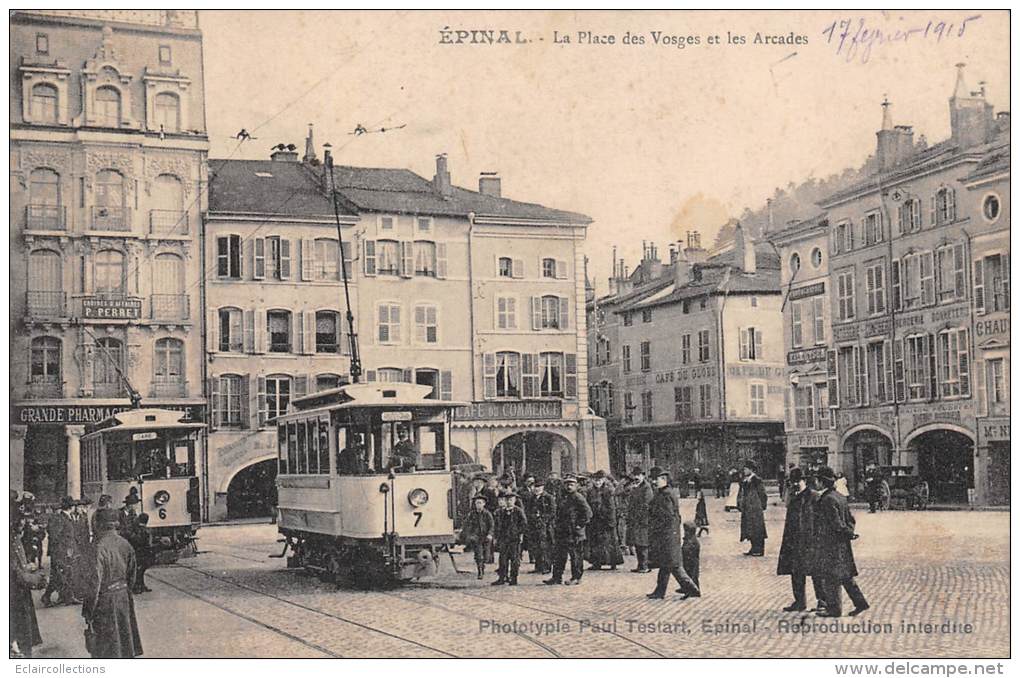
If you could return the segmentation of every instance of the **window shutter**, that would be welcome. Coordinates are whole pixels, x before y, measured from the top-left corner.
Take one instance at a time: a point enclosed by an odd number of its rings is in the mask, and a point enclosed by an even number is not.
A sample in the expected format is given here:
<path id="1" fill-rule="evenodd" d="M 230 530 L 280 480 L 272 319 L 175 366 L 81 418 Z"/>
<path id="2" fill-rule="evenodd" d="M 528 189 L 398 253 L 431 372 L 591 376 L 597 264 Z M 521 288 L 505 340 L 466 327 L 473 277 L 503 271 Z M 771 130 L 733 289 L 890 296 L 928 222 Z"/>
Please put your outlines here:
<path id="1" fill-rule="evenodd" d="M 254 353 L 266 353 L 268 341 L 267 316 L 265 309 L 257 309 L 254 313 Z"/>
<path id="2" fill-rule="evenodd" d="M 937 354 L 935 334 L 927 334 L 925 337 L 925 354 L 927 358 L 927 386 L 925 397 L 931 399 L 936 398 L 939 392 L 937 366 L 936 362 Z"/>
<path id="3" fill-rule="evenodd" d="M 749 341 L 748 330 L 744 328 L 740 328 L 740 340 L 739 359 L 746 360 L 749 358 Z"/>
<path id="4" fill-rule="evenodd" d="M 363 254 L 364 274 L 367 276 L 372 276 L 376 275 L 376 242 L 373 240 L 365 239 L 363 247 Z"/>
<path id="5" fill-rule="evenodd" d="M 922 305 L 929 305 L 935 303 L 934 255 L 933 251 L 929 251 L 921 254 L 920 262 L 921 266 L 921 301 Z"/>
<path id="6" fill-rule="evenodd" d="M 861 346 L 855 346 L 853 349 L 856 368 L 856 379 L 857 401 L 860 405 L 869 405 L 868 380 L 868 372 L 866 356 L 866 352 Z"/>
<path id="7" fill-rule="evenodd" d="M 541 311 L 541 297 L 531 297 L 532 330 L 540 330 L 542 326 Z"/>
<path id="8" fill-rule="evenodd" d="M 973 262 L 974 296 L 974 305 L 977 313 L 983 315 L 985 312 L 984 273 L 984 259 L 979 259 Z"/>
<path id="9" fill-rule="evenodd" d="M 242 374 L 240 380 L 240 392 L 239 397 L 240 413 L 240 421 L 243 428 L 250 428 L 251 405 L 249 400 L 250 396 L 250 374 Z"/>
<path id="10" fill-rule="evenodd" d="M 947 204 L 948 222 L 954 222 L 956 219 L 955 190 L 951 189 L 947 189 L 946 199 L 947 197 Z"/>
<path id="11" fill-rule="evenodd" d="M 448 264 L 447 243 L 441 242 L 436 243 L 436 277 L 439 279 L 443 279 L 447 278 Z"/>
<path id="12" fill-rule="evenodd" d="M 305 354 L 313 354 L 317 352 L 316 341 L 316 315 L 314 311 L 303 311 L 304 324 L 302 341 Z M 340 340 L 340 325 L 341 323 L 339 314 L 335 314 L 335 318 L 337 329 L 336 338 L 339 343 Z"/>
<path id="13" fill-rule="evenodd" d="M 931 196 L 930 201 L 930 226 L 937 226 L 937 220 L 936 199 L 937 193 Z"/>
<path id="14" fill-rule="evenodd" d="M 1005 253 L 1000 256 L 1002 274 L 1001 275 L 1001 292 L 1003 300 L 1003 310 L 1009 310 L 1010 306 L 1010 299 L 1009 284 L 1010 278 L 1009 257 L 1009 253 Z"/>
<path id="15" fill-rule="evenodd" d="M 895 383 L 892 350 L 892 342 L 884 339 L 882 348 L 885 371 L 885 375 L 876 375 L 876 379 L 884 378 L 885 382 L 885 395 L 884 402 L 891 402 L 894 397 Z"/>
<path id="16" fill-rule="evenodd" d="M 500 323 L 500 314 L 502 309 L 505 312 L 506 297 L 496 297 L 493 300 L 493 328 L 498 329 L 507 329 L 504 325 Z"/>
<path id="17" fill-rule="evenodd" d="M 764 359 L 763 346 L 763 337 L 762 333 L 758 328 L 753 329 L 754 347 L 754 351 L 755 359 L 761 360 Z"/>
<path id="18" fill-rule="evenodd" d="M 575 353 L 564 353 L 565 373 L 565 398 L 577 398 L 577 362 Z"/>
<path id="19" fill-rule="evenodd" d="M 414 383 L 413 369 L 409 368 L 403 368 L 401 375 L 401 381 L 405 383 Z"/>
<path id="20" fill-rule="evenodd" d="M 893 310 L 898 311 L 901 309 L 901 264 L 900 260 L 896 259 L 892 261 L 891 274 L 892 280 L 891 284 L 892 288 L 892 298 L 891 302 Z"/>
<path id="21" fill-rule="evenodd" d="M 559 329 L 564 330 L 569 329 L 570 325 L 569 318 L 570 314 L 569 312 L 568 297 L 558 297 L 559 323 Z"/>
<path id="22" fill-rule="evenodd" d="M 376 370 L 366 370 L 365 374 L 365 378 L 367 382 L 376 382 Z"/>
<path id="23" fill-rule="evenodd" d="M 260 375 L 256 377 L 256 399 L 254 411 L 256 412 L 257 420 L 255 428 L 260 428 L 264 426 L 268 416 L 268 412 L 266 388 L 266 378 Z"/>
<path id="24" fill-rule="evenodd" d="M 958 347 L 959 375 L 961 395 L 970 396 L 970 372 L 969 349 L 969 333 L 967 329 L 960 329 L 958 332 Z"/>
<path id="25" fill-rule="evenodd" d="M 953 249 L 954 267 L 954 296 L 958 299 L 962 299 L 966 297 L 965 258 L 965 253 L 963 243 L 955 244 Z"/>
<path id="26" fill-rule="evenodd" d="M 838 374 L 836 362 L 836 350 L 828 350 L 826 358 L 828 397 L 830 408 L 836 408 L 839 402 Z"/>
<path id="27" fill-rule="evenodd" d="M 484 385 L 483 396 L 486 400 L 496 397 L 496 355 L 493 353 L 483 353 L 483 381 Z"/>
<path id="28" fill-rule="evenodd" d="M 522 397 L 527 398 L 533 398 L 538 396 L 539 392 L 539 358 L 538 354 L 522 354 Z"/>
<path id="29" fill-rule="evenodd" d="M 256 351 L 255 344 L 255 311 L 251 310 L 244 310 L 242 314 L 243 316 L 243 351 L 249 353 L 253 353 Z"/>
<path id="30" fill-rule="evenodd" d="M 897 209 L 898 229 L 898 233 L 902 234 L 906 233 L 908 229 L 906 216 L 909 208 L 910 201 L 909 199 L 901 203 Z"/>
<path id="31" fill-rule="evenodd" d="M 895 388 L 895 400 L 899 402 L 905 401 L 906 397 L 904 357 L 904 345 L 905 339 L 900 340 L 893 340 L 893 364 Z"/>
<path id="32" fill-rule="evenodd" d="M 555 263 L 555 269 L 557 279 L 567 279 L 567 268 L 566 261 L 557 259 Z"/>
<path id="33" fill-rule="evenodd" d="M 218 376 L 211 376 L 209 386 L 211 411 L 210 424 L 210 429 L 215 429 L 220 426 L 221 418 L 221 404 L 219 378 Z"/>
<path id="34" fill-rule="evenodd" d="M 874 273 L 875 269 L 873 267 L 866 269 L 867 304 L 868 313 L 873 315 L 876 311 L 875 304 L 875 284 Z"/>
<path id="35" fill-rule="evenodd" d="M 280 238 L 279 242 L 280 254 L 278 276 L 280 280 L 290 280 L 292 275 L 291 261 L 292 263 L 291 240 L 287 238 Z M 306 241 L 301 240 L 302 244 Z"/>
<path id="36" fill-rule="evenodd" d="M 426 318 L 426 308 L 422 305 L 416 305 L 414 308 L 414 338 L 417 343 L 425 343 L 427 339 Z"/>
<path id="37" fill-rule="evenodd" d="M 401 259 L 400 266 L 400 275 L 403 277 L 412 277 L 414 274 L 413 241 L 400 241 L 400 248 Z"/>
<path id="38" fill-rule="evenodd" d="M 444 370 L 440 372 L 440 399 L 446 401 L 452 400 L 452 371 L 448 370 Z"/>
<path id="39" fill-rule="evenodd" d="M 207 314 L 207 349 L 210 353 L 214 353 L 218 351 L 219 347 L 218 331 L 219 319 L 218 311 L 214 310 L 210 310 Z"/>
<path id="40" fill-rule="evenodd" d="M 309 379 L 309 375 L 299 375 L 294 378 L 294 398 L 300 398 L 308 394 Z"/>
<path id="41" fill-rule="evenodd" d="M 252 242 L 252 278 L 256 280 L 261 280 L 265 278 L 265 262 L 266 258 L 265 251 L 266 245 L 264 237 L 256 237 Z"/>
<path id="42" fill-rule="evenodd" d="M 525 276 L 524 263 L 524 259 L 515 258 L 512 262 L 512 278 L 522 278 Z"/>

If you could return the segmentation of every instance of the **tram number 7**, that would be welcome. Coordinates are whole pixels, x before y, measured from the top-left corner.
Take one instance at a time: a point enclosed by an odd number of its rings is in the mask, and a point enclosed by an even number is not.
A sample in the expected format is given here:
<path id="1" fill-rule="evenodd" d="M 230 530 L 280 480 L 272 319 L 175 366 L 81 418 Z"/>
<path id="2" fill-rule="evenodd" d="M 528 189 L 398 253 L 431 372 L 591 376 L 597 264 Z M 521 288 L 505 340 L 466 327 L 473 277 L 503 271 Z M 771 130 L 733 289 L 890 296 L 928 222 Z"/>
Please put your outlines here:
<path id="1" fill-rule="evenodd" d="M 423 512 L 419 511 L 412 512 L 415 517 L 414 527 L 417 527 L 420 523 L 423 516 Z"/>

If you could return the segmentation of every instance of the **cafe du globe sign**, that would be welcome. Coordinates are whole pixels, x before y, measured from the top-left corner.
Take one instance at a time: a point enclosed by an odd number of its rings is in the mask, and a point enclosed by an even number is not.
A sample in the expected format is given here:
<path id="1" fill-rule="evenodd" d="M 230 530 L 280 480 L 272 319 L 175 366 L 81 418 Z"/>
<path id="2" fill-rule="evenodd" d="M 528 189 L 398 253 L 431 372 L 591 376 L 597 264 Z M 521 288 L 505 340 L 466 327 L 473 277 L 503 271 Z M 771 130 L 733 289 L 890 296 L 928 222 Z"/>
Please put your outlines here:
<path id="1" fill-rule="evenodd" d="M 89 319 L 119 319 L 136 320 L 141 318 L 141 299 L 136 297 L 87 297 L 82 299 L 83 317 Z"/>

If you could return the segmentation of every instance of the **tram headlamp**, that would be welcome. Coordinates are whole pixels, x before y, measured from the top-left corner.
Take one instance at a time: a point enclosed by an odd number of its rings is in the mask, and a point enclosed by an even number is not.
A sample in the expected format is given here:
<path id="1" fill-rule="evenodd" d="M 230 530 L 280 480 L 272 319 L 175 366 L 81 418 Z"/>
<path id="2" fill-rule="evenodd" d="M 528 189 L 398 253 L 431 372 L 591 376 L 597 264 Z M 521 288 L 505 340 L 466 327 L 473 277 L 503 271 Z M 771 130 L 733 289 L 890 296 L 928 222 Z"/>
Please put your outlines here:
<path id="1" fill-rule="evenodd" d="M 421 488 L 417 488 L 408 493 L 408 500 L 412 507 L 420 507 L 426 504 L 429 498 L 427 491 Z"/>
<path id="2" fill-rule="evenodd" d="M 170 493 L 166 490 L 160 490 L 156 492 L 153 498 L 155 505 L 159 506 L 163 506 L 170 502 Z"/>

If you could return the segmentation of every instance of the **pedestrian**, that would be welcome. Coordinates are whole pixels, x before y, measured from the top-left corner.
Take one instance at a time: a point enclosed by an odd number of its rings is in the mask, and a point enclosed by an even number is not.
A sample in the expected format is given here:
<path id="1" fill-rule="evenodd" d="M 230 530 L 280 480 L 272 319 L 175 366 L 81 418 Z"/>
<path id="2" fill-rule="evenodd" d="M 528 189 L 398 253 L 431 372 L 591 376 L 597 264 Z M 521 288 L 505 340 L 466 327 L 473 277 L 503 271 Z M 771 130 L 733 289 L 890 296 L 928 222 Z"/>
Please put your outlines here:
<path id="1" fill-rule="evenodd" d="M 689 474 L 690 482 L 696 497 L 702 488 L 703 479 L 701 475 L 700 468 L 696 467 Z"/>
<path id="2" fill-rule="evenodd" d="M 126 537 L 134 526 L 138 513 L 138 506 L 141 502 L 137 486 L 132 486 L 129 491 L 124 500 L 123 506 L 118 513 L 118 531 L 122 537 Z"/>
<path id="3" fill-rule="evenodd" d="M 836 474 L 836 480 L 834 488 L 837 492 L 846 497 L 850 496 L 847 479 L 841 471 Z"/>
<path id="4" fill-rule="evenodd" d="M 717 464 L 714 474 L 715 498 L 725 498 L 728 485 L 728 478 L 726 473 L 722 466 Z"/>
<path id="5" fill-rule="evenodd" d="M 882 494 L 881 490 L 882 476 L 880 472 L 874 463 L 870 463 L 866 466 L 865 475 L 865 485 L 866 495 L 869 506 L 869 513 L 875 513 L 878 508 L 882 507 Z"/>
<path id="6" fill-rule="evenodd" d="M 612 487 L 608 485 L 606 472 L 598 469 L 592 477 L 592 484 L 587 493 L 587 500 L 592 512 L 592 517 L 587 526 L 590 570 L 600 570 L 608 564 L 611 570 L 616 570 L 618 565 L 624 562 L 619 543 L 617 531 L 617 511 L 615 497 Z"/>
<path id="7" fill-rule="evenodd" d="M 64 496 L 61 501 L 60 510 L 52 514 L 47 527 L 49 538 L 47 551 L 50 558 L 50 576 L 49 581 L 42 595 L 42 601 L 45 606 L 53 605 L 52 594 L 56 591 L 58 598 L 57 604 L 73 604 L 79 602 L 74 591 L 74 563 L 76 556 L 75 524 L 72 516 L 74 501 L 70 496 Z"/>
<path id="8" fill-rule="evenodd" d="M 780 499 L 785 499 L 786 495 L 786 472 L 784 466 L 780 463 L 777 473 L 777 477 L 778 485 L 779 489 Z"/>
<path id="9" fill-rule="evenodd" d="M 613 487 L 613 495 L 617 519 L 616 523 L 617 539 L 622 555 L 633 554 L 633 549 L 627 543 L 628 522 L 627 521 L 627 504 L 630 487 L 630 476 L 625 476 L 618 482 L 614 482 L 611 477 L 608 481 Z"/>
<path id="10" fill-rule="evenodd" d="M 132 658 L 142 655 L 142 648 L 131 591 L 134 585 L 136 574 L 136 564 L 134 551 L 130 544 L 116 532 L 121 519 L 112 509 L 103 509 L 96 517 L 98 537 L 87 568 L 86 591 L 82 608 L 82 615 L 87 625 L 86 636 L 91 638 L 89 650 L 92 658 Z"/>
<path id="11" fill-rule="evenodd" d="M 31 571 L 28 559 L 22 545 L 22 539 L 27 519 L 19 506 L 10 515 L 10 541 L 9 622 L 9 641 L 11 658 L 32 658 L 33 647 L 42 643 L 32 594 L 32 590 L 46 588 L 46 580 L 41 572 Z"/>
<path id="12" fill-rule="evenodd" d="M 556 502 L 553 496 L 546 492 L 544 479 L 536 479 L 531 491 L 531 496 L 526 503 L 527 533 L 527 541 L 530 555 L 534 557 L 534 572 L 544 574 L 550 573 L 552 569 L 552 563 L 553 527 L 556 514 Z"/>
<path id="13" fill-rule="evenodd" d="M 562 579 L 568 558 L 570 562 L 571 577 L 567 584 L 579 584 L 583 575 L 583 554 L 586 538 L 585 528 L 592 517 L 592 511 L 584 497 L 578 492 L 578 479 L 571 474 L 562 479 L 563 495 L 557 505 L 554 536 L 555 540 L 555 554 L 551 578 L 543 582 L 550 585 L 564 583 Z"/>
<path id="14" fill-rule="evenodd" d="M 492 515 L 498 510 L 499 506 L 498 498 L 500 493 L 499 480 L 493 475 L 489 475 L 486 480 L 486 487 L 481 491 L 486 500 L 486 508 Z"/>
<path id="15" fill-rule="evenodd" d="M 700 542 L 697 534 L 698 530 L 698 526 L 694 523 L 688 521 L 683 523 L 684 536 L 681 549 L 682 555 L 682 562 L 684 570 L 701 592 L 700 577 Z M 676 592 L 683 592 L 682 588 Z"/>
<path id="16" fill-rule="evenodd" d="M 818 616 L 829 617 L 842 617 L 842 589 L 846 591 L 855 606 L 849 616 L 857 616 L 870 607 L 855 579 L 858 573 L 854 559 L 851 541 L 857 538 L 854 518 L 850 512 L 846 497 L 835 491 L 836 475 L 830 467 L 823 467 L 817 472 L 824 489 L 817 501 L 814 512 L 816 567 L 822 577 L 826 610 L 817 612 Z"/>
<path id="17" fill-rule="evenodd" d="M 825 595 L 821 577 L 815 574 L 815 550 L 814 521 L 813 517 L 818 494 L 810 488 L 802 470 L 796 467 L 791 469 L 788 477 L 789 487 L 784 528 L 777 566 L 777 575 L 790 575 L 794 601 L 782 609 L 786 612 L 806 611 L 806 577 L 811 575 L 816 601 L 816 610 L 824 606 Z"/>
<path id="18" fill-rule="evenodd" d="M 728 478 L 728 492 L 724 508 L 725 511 L 738 510 L 738 500 L 741 482 L 740 473 L 737 469 L 733 468 L 729 471 Z"/>
<path id="19" fill-rule="evenodd" d="M 96 511 L 89 518 L 90 531 L 94 535 L 96 534 L 95 523 L 95 516 L 98 511 L 105 508 L 112 508 L 112 496 L 108 494 L 101 494 L 99 498 L 98 498 Z"/>
<path id="20" fill-rule="evenodd" d="M 627 506 L 628 528 L 627 540 L 629 545 L 633 546 L 636 552 L 637 563 L 632 572 L 643 573 L 651 572 L 648 565 L 649 537 L 649 505 L 653 497 L 654 492 L 644 473 L 643 469 L 635 466 L 632 471 L 634 482 L 629 492 Z"/>
<path id="21" fill-rule="evenodd" d="M 134 585 L 131 593 L 138 594 L 152 591 L 145 585 L 145 573 L 155 562 L 155 552 L 150 531 L 148 527 L 149 517 L 148 513 L 141 513 L 136 520 L 135 524 L 126 538 L 134 550 L 137 567 Z"/>
<path id="22" fill-rule="evenodd" d="M 461 539 L 465 544 L 467 548 L 472 549 L 477 571 L 477 579 L 481 580 L 485 573 L 485 564 L 492 561 L 491 553 L 494 524 L 494 518 L 487 508 L 487 499 L 483 494 L 477 494 L 473 499 L 473 508 L 465 518 L 461 534 Z"/>
<path id="23" fill-rule="evenodd" d="M 709 532 L 709 522 L 705 497 L 703 491 L 699 489 L 697 492 L 698 499 L 695 511 L 695 519 L 694 523 L 697 528 L 697 535 L 700 536 Z"/>
<path id="24" fill-rule="evenodd" d="M 518 585 L 518 577 L 521 560 L 521 543 L 527 528 L 527 519 L 523 509 L 519 504 L 517 494 L 512 490 L 505 490 L 499 498 L 500 508 L 494 519 L 494 542 L 499 552 L 498 579 L 491 585 Z"/>
<path id="25" fill-rule="evenodd" d="M 646 597 L 653 599 L 663 599 L 671 576 L 676 579 L 685 598 L 700 596 L 700 590 L 683 568 L 680 538 L 680 530 L 681 520 L 678 500 L 669 484 L 669 473 L 657 467 L 653 467 L 648 474 L 656 484 L 656 490 L 649 506 L 649 566 L 658 568 L 656 589 Z"/>
<path id="26" fill-rule="evenodd" d="M 767 533 L 764 517 L 764 512 L 767 506 L 767 496 L 762 479 L 756 475 L 757 467 L 754 461 L 746 460 L 743 470 L 744 479 L 741 483 L 737 501 L 737 507 L 741 514 L 740 541 L 750 541 L 750 550 L 744 554 L 750 556 L 764 556 L 764 549 Z"/>
<path id="27" fill-rule="evenodd" d="M 688 498 L 689 494 L 689 475 L 686 469 L 682 466 L 680 466 L 676 473 L 675 479 L 680 498 Z"/>

